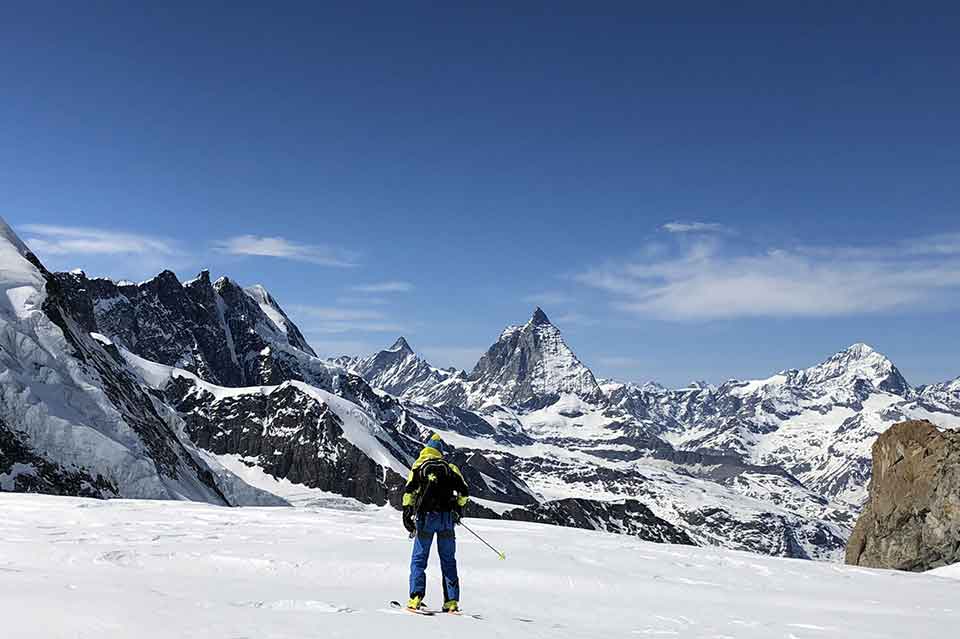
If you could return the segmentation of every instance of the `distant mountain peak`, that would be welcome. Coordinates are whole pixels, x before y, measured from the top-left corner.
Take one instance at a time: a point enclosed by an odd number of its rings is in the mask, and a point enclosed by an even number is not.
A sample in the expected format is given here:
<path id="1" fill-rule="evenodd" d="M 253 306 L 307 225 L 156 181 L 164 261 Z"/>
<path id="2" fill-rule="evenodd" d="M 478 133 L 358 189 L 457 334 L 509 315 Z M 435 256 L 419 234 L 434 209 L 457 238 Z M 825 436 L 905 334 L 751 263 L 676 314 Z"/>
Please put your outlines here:
<path id="1" fill-rule="evenodd" d="M 453 376 L 454 372 L 435 368 L 415 353 L 404 336 L 400 336 L 388 349 L 381 350 L 367 357 L 344 360 L 348 369 L 358 374 L 374 387 L 397 396 L 418 396 L 430 390 Z"/>
<path id="2" fill-rule="evenodd" d="M 213 284 L 214 289 L 218 292 L 222 292 L 225 288 L 237 286 L 229 277 L 225 276 L 221 276 L 214 281 Z"/>
<path id="3" fill-rule="evenodd" d="M 869 381 L 875 388 L 907 396 L 911 392 L 911 388 L 900 372 L 888 357 L 864 343 L 856 343 L 833 355 L 823 362 L 801 372 L 802 380 L 806 383 L 821 383 L 832 380 L 842 383 L 850 383 L 856 380 Z"/>
<path id="4" fill-rule="evenodd" d="M 841 352 L 852 357 L 859 358 L 869 357 L 870 355 L 877 354 L 876 350 L 866 343 L 858 342 L 850 346 Z"/>
<path id="5" fill-rule="evenodd" d="M 196 277 L 183 283 L 183 286 L 188 287 L 197 285 L 208 286 L 211 284 L 211 275 L 209 269 L 203 269 L 198 273 Z"/>
<path id="6" fill-rule="evenodd" d="M 255 284 L 250 286 L 245 289 L 250 293 L 260 297 L 263 299 L 270 299 L 270 295 L 267 289 L 261 284 Z"/>
<path id="7" fill-rule="evenodd" d="M 522 327 L 511 326 L 504 330 L 497 342 L 493 344 L 481 358 L 468 377 L 472 385 L 471 392 L 477 403 L 497 403 L 516 406 L 538 401 L 563 394 L 571 394 L 598 404 L 606 399 L 591 371 L 583 365 L 565 342 L 559 329 L 554 326 L 541 308 L 537 307 L 529 321 Z"/>
<path id="8" fill-rule="evenodd" d="M 155 276 L 140 283 L 142 285 L 154 284 L 180 287 L 182 285 L 176 274 L 171 269 L 164 269 Z"/>
<path id="9" fill-rule="evenodd" d="M 407 341 L 404 336 L 400 336 L 387 351 L 394 352 L 401 352 L 409 354 L 413 354 L 414 352 Z"/>
<path id="10" fill-rule="evenodd" d="M 537 306 L 534 311 L 530 321 L 531 325 L 552 325 L 548 317 L 544 311 L 538 306 Z"/>

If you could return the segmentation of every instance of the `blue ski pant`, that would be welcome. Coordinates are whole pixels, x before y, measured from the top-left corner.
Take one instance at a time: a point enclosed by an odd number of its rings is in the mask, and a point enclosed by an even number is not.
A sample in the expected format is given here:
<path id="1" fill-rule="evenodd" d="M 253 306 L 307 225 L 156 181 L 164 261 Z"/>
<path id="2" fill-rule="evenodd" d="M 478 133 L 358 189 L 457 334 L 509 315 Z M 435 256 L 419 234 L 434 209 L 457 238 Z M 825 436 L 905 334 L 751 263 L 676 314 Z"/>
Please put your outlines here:
<path id="1" fill-rule="evenodd" d="M 455 523 L 451 512 L 429 512 L 417 515 L 417 532 L 414 542 L 410 570 L 410 596 L 424 596 L 426 591 L 426 570 L 434 535 L 437 539 L 437 548 L 440 559 L 444 597 L 444 602 L 459 600 L 459 584 L 456 561 Z"/>

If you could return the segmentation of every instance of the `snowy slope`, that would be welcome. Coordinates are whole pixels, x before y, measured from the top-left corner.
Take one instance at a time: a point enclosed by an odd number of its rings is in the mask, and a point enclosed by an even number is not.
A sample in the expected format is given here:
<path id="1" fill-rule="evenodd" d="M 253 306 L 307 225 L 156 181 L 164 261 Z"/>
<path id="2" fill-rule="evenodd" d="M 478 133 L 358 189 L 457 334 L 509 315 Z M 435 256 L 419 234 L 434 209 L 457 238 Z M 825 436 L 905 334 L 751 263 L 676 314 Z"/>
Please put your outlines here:
<path id="1" fill-rule="evenodd" d="M 933 412 L 940 412 L 949 411 L 960 414 L 960 376 L 952 381 L 926 386 L 920 389 L 918 400 L 918 404 Z"/>
<path id="2" fill-rule="evenodd" d="M 0 219 L 0 454 L 0 485 L 1 489 L 87 495 L 187 499 L 225 504 L 210 469 L 189 442 L 183 441 L 158 412 L 161 408 L 105 346 L 84 331 L 65 307 L 65 293 L 9 228 Z"/>
<path id="3" fill-rule="evenodd" d="M 309 637 L 508 637 L 579 638 L 645 636 L 756 639 L 899 639 L 905 636 L 935 639 L 953 636 L 960 620 L 955 579 L 770 558 L 730 551 L 644 543 L 630 537 L 533 524 L 468 520 L 471 526 L 507 553 L 504 562 L 460 528 L 458 548 L 463 607 L 484 619 L 448 617 L 423 618 L 388 609 L 387 601 L 405 597 L 410 543 L 395 511 L 372 508 L 358 510 L 215 508 L 200 504 L 136 501 L 104 501 L 5 494 L 0 499 L 0 612 L 6 636 L 22 639 L 162 639 L 212 637 L 294 639 Z M 439 604 L 439 573 L 433 556 L 428 574 L 428 604 Z"/>

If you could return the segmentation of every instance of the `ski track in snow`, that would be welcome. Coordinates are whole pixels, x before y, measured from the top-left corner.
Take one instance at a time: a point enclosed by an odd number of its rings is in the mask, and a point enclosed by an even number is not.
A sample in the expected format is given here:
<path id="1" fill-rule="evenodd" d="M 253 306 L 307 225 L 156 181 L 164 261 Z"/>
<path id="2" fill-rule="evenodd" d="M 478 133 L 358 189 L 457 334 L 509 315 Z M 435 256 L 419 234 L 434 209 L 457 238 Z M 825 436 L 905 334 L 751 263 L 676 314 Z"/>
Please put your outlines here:
<path id="1" fill-rule="evenodd" d="M 0 503 L 0 612 L 5 636 L 20 639 L 169 639 L 173 638 L 286 639 L 313 637 L 422 637 L 428 633 L 443 637 L 657 637 L 762 639 L 949 637 L 960 623 L 960 581 L 944 577 L 863 569 L 807 561 L 778 559 L 725 550 L 653 544 L 625 536 L 517 522 L 470 520 L 472 527 L 507 552 L 505 563 L 465 532 L 460 532 L 458 552 L 465 610 L 483 615 L 484 620 L 439 616 L 423 618 L 389 609 L 389 600 L 405 598 L 410 543 L 395 512 L 388 509 L 274 508 L 224 508 L 195 503 L 123 500 L 104 501 L 2 493 Z M 435 556 L 428 571 L 428 605 L 440 605 L 439 570 Z M 953 568 L 938 573 L 960 576 Z"/>

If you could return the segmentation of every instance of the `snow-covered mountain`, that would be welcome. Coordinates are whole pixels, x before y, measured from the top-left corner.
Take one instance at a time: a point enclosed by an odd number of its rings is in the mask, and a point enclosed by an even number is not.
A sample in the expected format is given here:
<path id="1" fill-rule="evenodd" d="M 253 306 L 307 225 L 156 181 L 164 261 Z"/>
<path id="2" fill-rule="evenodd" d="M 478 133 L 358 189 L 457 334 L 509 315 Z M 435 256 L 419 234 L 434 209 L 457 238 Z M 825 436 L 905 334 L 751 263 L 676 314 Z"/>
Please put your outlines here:
<path id="1" fill-rule="evenodd" d="M 240 386 L 273 383 L 294 375 L 328 377 L 327 373 L 299 331 L 264 288 L 257 286 L 245 289 L 226 277 L 211 283 L 209 271 L 203 271 L 194 279 L 182 284 L 173 272 L 165 271 L 140 284 L 88 277 L 81 271 L 54 275 L 67 294 L 75 315 L 83 328 L 92 331 L 97 330 L 125 348 L 152 361 L 194 372 L 206 379 L 229 386 Z"/>
<path id="2" fill-rule="evenodd" d="M 395 380 L 394 385 L 405 395 L 423 403 L 456 405 L 472 409 L 501 405 L 534 408 L 552 404 L 561 396 L 567 395 L 592 405 L 603 405 L 605 398 L 592 372 L 584 366 L 564 341 L 559 329 L 552 324 L 544 312 L 538 306 L 526 324 L 506 327 L 468 375 L 451 375 L 432 388 L 419 387 L 414 395 L 403 380 Z"/>
<path id="3" fill-rule="evenodd" d="M 183 284 L 169 271 L 142 284 L 116 283 L 75 273 L 55 275 L 88 331 L 106 335 L 119 355 L 175 417 L 180 432 L 214 459 L 235 455 L 275 476 L 373 503 L 397 502 L 401 475 L 427 433 L 438 430 L 457 447 L 456 457 L 479 500 L 473 514 L 624 531 L 651 539 L 689 539 L 698 544 L 718 544 L 772 554 L 825 558 L 840 554 L 844 519 L 830 520 L 829 507 L 782 471 L 679 451 L 655 434 L 654 426 L 611 406 L 591 373 L 575 357 L 541 310 L 524 325 L 506 330 L 470 375 L 438 370 L 415 355 L 404 339 L 367 359 L 321 360 L 297 337 L 300 333 L 265 289 L 244 289 L 225 277 L 212 283 L 207 272 Z M 476 399 L 459 405 L 430 399 L 448 392 L 458 387 L 457 397 Z M 374 390 L 357 372 L 396 391 Z M 703 493 L 712 493 L 710 506 L 703 505 Z"/>
<path id="4" fill-rule="evenodd" d="M 220 504 L 229 503 L 222 490 L 234 493 L 233 478 L 207 463 L 188 440 L 180 437 L 161 402 L 144 389 L 103 335 L 89 333 L 72 313 L 68 293 L 4 222 L 0 220 L 0 429 L 0 490 L 105 497 L 129 497 L 196 500 Z M 259 491 L 250 490 L 245 493 L 250 498 Z"/>
<path id="5" fill-rule="evenodd" d="M 414 352 L 405 338 L 401 335 L 393 345 L 366 358 L 342 358 L 335 361 L 361 376 L 374 387 L 402 398 L 415 398 L 432 390 L 444 381 L 459 376 L 456 371 L 439 369 L 432 366 Z"/>
<path id="6" fill-rule="evenodd" d="M 925 386 L 919 389 L 918 404 L 933 412 L 941 412 L 948 411 L 960 413 L 960 376 L 952 381 Z"/>
<path id="7" fill-rule="evenodd" d="M 870 470 L 870 446 L 880 432 L 906 418 L 928 418 L 945 426 L 960 426 L 960 383 L 956 381 L 914 390 L 890 360 L 865 344 L 856 344 L 809 368 L 787 370 L 762 380 L 732 380 L 718 386 L 697 382 L 673 391 L 651 382 L 643 385 L 596 379 L 564 343 L 558 331 L 539 308 L 525 325 L 507 327 L 469 375 L 440 380 L 434 388 L 425 390 L 423 379 L 392 374 L 390 392 L 429 406 L 456 406 L 480 415 L 497 428 L 486 443 L 473 436 L 470 446 L 498 451 L 500 462 L 547 498 L 588 497 L 607 499 L 637 497 L 652 505 L 657 513 L 687 530 L 696 541 L 798 556 L 835 556 L 864 498 Z M 509 423 L 511 433 L 536 443 L 536 448 L 498 436 Z M 711 517 L 703 518 L 697 492 L 709 494 Z M 418 361 L 418 370 L 437 370 L 405 348 L 404 359 Z M 391 349 L 365 359 L 384 361 Z M 430 427 L 443 431 L 444 423 L 431 423 Z"/>
<path id="8" fill-rule="evenodd" d="M 670 393 L 656 384 L 638 387 L 606 382 L 603 388 L 563 342 L 559 331 L 539 308 L 527 324 L 506 329 L 470 374 L 440 381 L 434 389 L 423 392 L 423 376 L 390 375 L 392 392 L 403 398 L 408 418 L 424 431 L 437 430 L 456 445 L 475 449 L 516 475 L 547 500 L 582 499 L 608 501 L 639 499 L 653 508 L 655 513 L 686 531 L 696 543 L 713 543 L 767 553 L 819 558 L 838 557 L 853 515 L 812 491 L 779 466 L 755 464 L 737 455 L 680 449 L 659 435 L 668 429 L 643 408 L 650 396 Z M 437 370 L 412 353 L 405 341 L 360 362 L 420 362 L 406 370 Z M 639 393 L 640 403 L 631 407 L 627 391 Z M 371 369 L 396 373 L 406 367 L 395 366 Z M 377 386 L 378 378 L 367 369 L 367 381 Z M 688 392 L 709 392 L 712 388 L 704 384 Z M 443 411 L 442 418 L 431 418 L 430 412 Z M 537 366 L 521 366 L 521 362 L 538 361 Z"/>
<path id="9" fill-rule="evenodd" d="M 827 498 L 837 499 L 857 509 L 863 502 L 870 469 L 870 448 L 877 435 L 896 422 L 914 418 L 928 418 L 947 427 L 960 426 L 960 404 L 951 404 L 956 394 L 948 385 L 927 388 L 926 397 L 911 387 L 891 361 L 865 344 L 855 344 L 813 367 L 783 371 L 766 379 L 746 381 L 731 380 L 715 388 L 704 387 L 669 390 L 623 384 L 605 386 L 613 402 L 642 419 L 660 426 L 658 434 L 678 448 L 735 456 L 755 465 L 777 465 L 799 479 L 804 485 Z"/>
<path id="10" fill-rule="evenodd" d="M 785 371 L 764 380 L 694 383 L 682 389 L 599 380 L 576 356 L 540 308 L 525 324 L 505 328 L 470 373 L 439 369 L 417 355 L 404 338 L 370 357 L 320 360 L 271 294 L 261 286 L 244 288 L 225 277 L 212 282 L 207 271 L 184 283 L 168 270 L 141 284 L 86 277 L 82 272 L 49 274 L 33 266 L 10 280 L 8 298 L 16 305 L 27 301 L 20 279 L 56 292 L 57 306 L 47 305 L 44 317 L 69 317 L 63 324 L 99 376 L 83 382 L 84 393 L 98 389 L 127 413 L 153 412 L 144 419 L 163 435 L 142 435 L 150 445 L 139 453 L 140 464 L 171 458 L 156 442 L 166 438 L 183 465 L 217 496 L 203 495 L 203 488 L 175 488 L 177 496 L 235 503 L 268 503 L 270 497 L 239 480 L 235 471 L 251 468 L 283 480 L 376 504 L 397 503 L 403 475 L 428 432 L 436 431 L 457 448 L 454 454 L 477 498 L 472 515 L 568 525 L 794 557 L 839 559 L 869 476 L 869 446 L 879 432 L 904 416 L 927 418 L 945 426 L 960 425 L 960 380 L 913 390 L 887 357 L 858 344 L 810 368 Z M 13 409 L 0 415 L 12 427 L 0 428 L 0 474 L 1 489 L 137 496 L 129 487 L 97 486 L 101 479 L 84 469 L 114 467 L 114 459 L 93 448 L 61 443 L 59 455 L 73 455 L 65 466 L 55 459 L 47 471 L 39 442 L 57 425 L 44 416 L 26 433 Z M 32 368 L 30 351 L 5 350 L 6 374 Z M 27 393 L 48 398 L 73 393 L 41 387 Z M 8 243 L 23 261 L 27 249 L 9 232 Z M 31 483 L 25 478 L 46 473 L 59 479 Z"/>
<path id="11" fill-rule="evenodd" d="M 573 395 L 589 403 L 599 404 L 604 401 L 604 396 L 591 371 L 583 365 L 565 342 L 559 330 L 549 320 L 545 313 L 538 307 L 528 322 L 521 326 L 510 326 L 503 331 L 499 338 L 481 358 L 468 378 L 470 389 L 468 396 L 475 405 L 482 396 L 482 402 L 513 406 L 542 405 L 552 397 L 566 394 Z"/>

